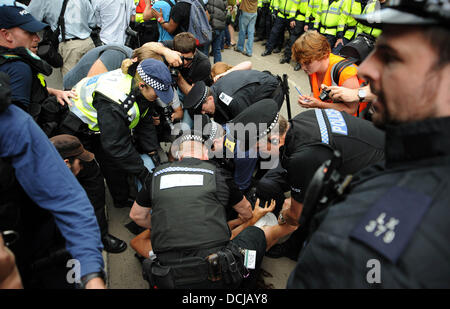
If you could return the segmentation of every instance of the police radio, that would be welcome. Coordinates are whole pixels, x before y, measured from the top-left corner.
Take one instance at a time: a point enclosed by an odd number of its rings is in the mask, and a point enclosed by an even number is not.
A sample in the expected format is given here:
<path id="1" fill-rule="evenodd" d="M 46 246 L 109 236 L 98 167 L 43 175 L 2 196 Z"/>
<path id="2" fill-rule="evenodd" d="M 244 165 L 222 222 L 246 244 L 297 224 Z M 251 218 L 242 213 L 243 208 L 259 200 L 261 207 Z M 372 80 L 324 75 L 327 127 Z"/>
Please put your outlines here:
<path id="1" fill-rule="evenodd" d="M 302 213 L 299 219 L 299 224 L 307 228 L 315 214 L 326 208 L 334 199 L 343 194 L 345 190 L 351 181 L 352 175 L 343 176 L 336 170 L 340 167 L 342 160 L 342 156 L 340 152 L 336 150 L 334 150 L 332 159 L 325 162 L 317 169 L 306 191 L 305 196 Z"/>

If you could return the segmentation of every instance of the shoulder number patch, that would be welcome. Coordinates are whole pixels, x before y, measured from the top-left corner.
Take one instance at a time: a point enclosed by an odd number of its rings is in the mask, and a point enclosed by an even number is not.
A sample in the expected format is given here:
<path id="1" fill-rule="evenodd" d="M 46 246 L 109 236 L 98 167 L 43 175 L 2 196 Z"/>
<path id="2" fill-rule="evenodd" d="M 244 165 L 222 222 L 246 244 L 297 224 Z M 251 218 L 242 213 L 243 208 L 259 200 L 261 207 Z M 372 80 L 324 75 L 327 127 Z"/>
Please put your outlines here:
<path id="1" fill-rule="evenodd" d="M 350 237 L 360 241 L 373 249 L 395 264 L 405 249 L 426 212 L 432 200 L 429 196 L 403 187 L 394 187 L 386 192 L 371 208 L 369 211 L 350 233 Z"/>
<path id="2" fill-rule="evenodd" d="M 223 92 L 221 94 L 220 92 L 219 99 L 223 102 L 228 106 L 231 102 L 233 99 L 233 98 Z"/>

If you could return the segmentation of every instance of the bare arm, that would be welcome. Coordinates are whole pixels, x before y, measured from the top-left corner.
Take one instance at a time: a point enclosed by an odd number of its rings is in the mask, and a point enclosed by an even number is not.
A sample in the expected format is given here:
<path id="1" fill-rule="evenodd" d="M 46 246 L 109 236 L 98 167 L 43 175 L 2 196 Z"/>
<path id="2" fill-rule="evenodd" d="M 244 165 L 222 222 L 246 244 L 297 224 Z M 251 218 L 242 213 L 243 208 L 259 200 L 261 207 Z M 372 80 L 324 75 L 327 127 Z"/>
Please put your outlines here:
<path id="1" fill-rule="evenodd" d="M 246 198 L 245 195 L 240 202 L 233 206 L 233 209 L 238 213 L 240 218 L 244 221 L 247 221 L 251 219 L 253 215 L 252 212 L 252 207 L 250 203 Z"/>
<path id="2" fill-rule="evenodd" d="M 231 72 L 239 70 L 251 70 L 252 68 L 252 62 L 250 61 L 245 61 L 236 65 L 227 71 L 217 75 L 214 78 L 214 82 L 215 82 L 222 77 Z"/>
<path id="3" fill-rule="evenodd" d="M 325 89 L 330 91 L 329 95 L 332 100 L 335 101 L 354 103 L 358 103 L 359 102 L 358 91 L 359 89 L 351 89 L 343 87 L 335 86 L 324 86 L 323 84 L 322 88 L 326 88 Z M 370 102 L 376 99 L 376 95 L 375 95 L 371 92 L 370 87 L 369 85 L 365 86 L 360 88 L 360 89 L 364 89 L 366 93 L 366 96 L 364 101 Z"/>
<path id="4" fill-rule="evenodd" d="M 329 108 L 337 110 L 346 112 L 349 114 L 355 114 L 358 109 L 358 102 L 334 102 L 332 103 L 324 102 L 313 97 L 303 96 L 299 96 L 298 102 L 301 107 L 308 108 L 318 108 L 325 109 Z M 359 88 L 359 84 L 358 80 L 356 76 L 352 76 L 345 81 L 342 86 L 343 87 L 351 89 L 355 89 Z"/>
<path id="5" fill-rule="evenodd" d="M 181 74 L 178 74 L 178 76 L 177 83 L 180 90 L 181 90 L 183 94 L 187 95 L 190 91 L 192 89 L 193 85 L 191 85 L 185 80 Z"/>
<path id="6" fill-rule="evenodd" d="M 253 210 L 251 219 L 245 222 L 244 222 L 237 227 L 232 230 L 232 235 L 230 239 L 232 239 L 235 237 L 247 227 L 253 225 L 261 218 L 267 213 L 273 211 L 275 207 L 276 202 L 272 200 L 269 206 L 267 202 L 263 207 L 259 207 L 259 199 L 257 199 L 254 210 Z"/>
<path id="7" fill-rule="evenodd" d="M 151 1 L 149 0 L 145 0 L 145 8 L 143 13 L 143 17 L 144 21 L 148 21 L 152 19 L 154 17 L 152 11 Z"/>
<path id="8" fill-rule="evenodd" d="M 141 46 L 152 51 L 164 57 L 170 66 L 175 67 L 182 65 L 181 53 L 178 52 L 170 49 L 166 47 L 161 43 L 157 42 L 148 42 Z"/>
<path id="9" fill-rule="evenodd" d="M 136 201 L 135 201 L 131 209 L 130 214 L 130 218 L 137 224 L 142 227 L 149 229 L 151 228 L 151 219 L 150 208 L 140 206 Z"/>

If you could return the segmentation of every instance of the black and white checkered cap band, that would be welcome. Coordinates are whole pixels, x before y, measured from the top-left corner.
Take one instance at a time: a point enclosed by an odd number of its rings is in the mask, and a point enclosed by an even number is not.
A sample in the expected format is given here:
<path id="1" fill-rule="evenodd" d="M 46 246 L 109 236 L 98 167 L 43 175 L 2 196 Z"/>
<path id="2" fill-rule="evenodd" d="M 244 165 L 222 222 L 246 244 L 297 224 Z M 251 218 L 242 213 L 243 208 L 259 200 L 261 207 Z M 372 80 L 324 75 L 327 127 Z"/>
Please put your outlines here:
<path id="1" fill-rule="evenodd" d="M 274 120 L 267 129 L 259 134 L 259 138 L 263 137 L 271 132 L 277 123 L 278 122 L 279 114 L 280 113 L 277 113 L 275 118 Z"/>
<path id="2" fill-rule="evenodd" d="M 162 91 L 164 91 L 168 90 L 169 86 L 170 85 L 165 85 L 145 73 L 140 63 L 137 68 L 137 71 L 139 75 L 145 83 L 154 89 Z"/>
<path id="3" fill-rule="evenodd" d="M 203 93 L 201 98 L 198 103 L 194 106 L 194 110 L 195 110 L 200 106 L 202 105 L 205 100 L 207 96 L 208 91 L 208 87 L 206 86 L 205 85 L 204 93 Z"/>
<path id="4" fill-rule="evenodd" d="M 187 141 L 195 141 L 203 143 L 205 143 L 205 141 L 201 136 L 189 134 L 188 134 L 181 136 L 180 144 Z"/>
<path id="5" fill-rule="evenodd" d="M 211 120 L 211 130 L 210 135 L 208 139 L 212 141 L 215 139 L 217 133 L 218 125 L 215 121 Z"/>

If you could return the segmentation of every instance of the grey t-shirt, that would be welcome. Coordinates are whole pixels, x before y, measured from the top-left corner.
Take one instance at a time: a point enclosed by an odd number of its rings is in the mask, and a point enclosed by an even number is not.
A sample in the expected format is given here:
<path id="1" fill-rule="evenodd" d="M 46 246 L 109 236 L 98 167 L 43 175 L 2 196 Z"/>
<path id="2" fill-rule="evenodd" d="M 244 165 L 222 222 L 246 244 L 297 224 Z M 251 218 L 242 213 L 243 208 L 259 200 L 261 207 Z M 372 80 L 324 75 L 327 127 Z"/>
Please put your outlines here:
<path id="1" fill-rule="evenodd" d="M 110 71 L 120 68 L 123 60 L 127 58 L 131 58 L 133 50 L 123 45 L 115 44 L 108 44 L 110 45 L 105 45 L 94 48 L 87 52 L 80 60 L 75 67 L 70 70 L 63 78 L 63 83 L 64 89 L 70 89 L 74 87 L 80 80 L 86 77 L 91 67 L 96 60 L 100 59 L 109 72 Z"/>

